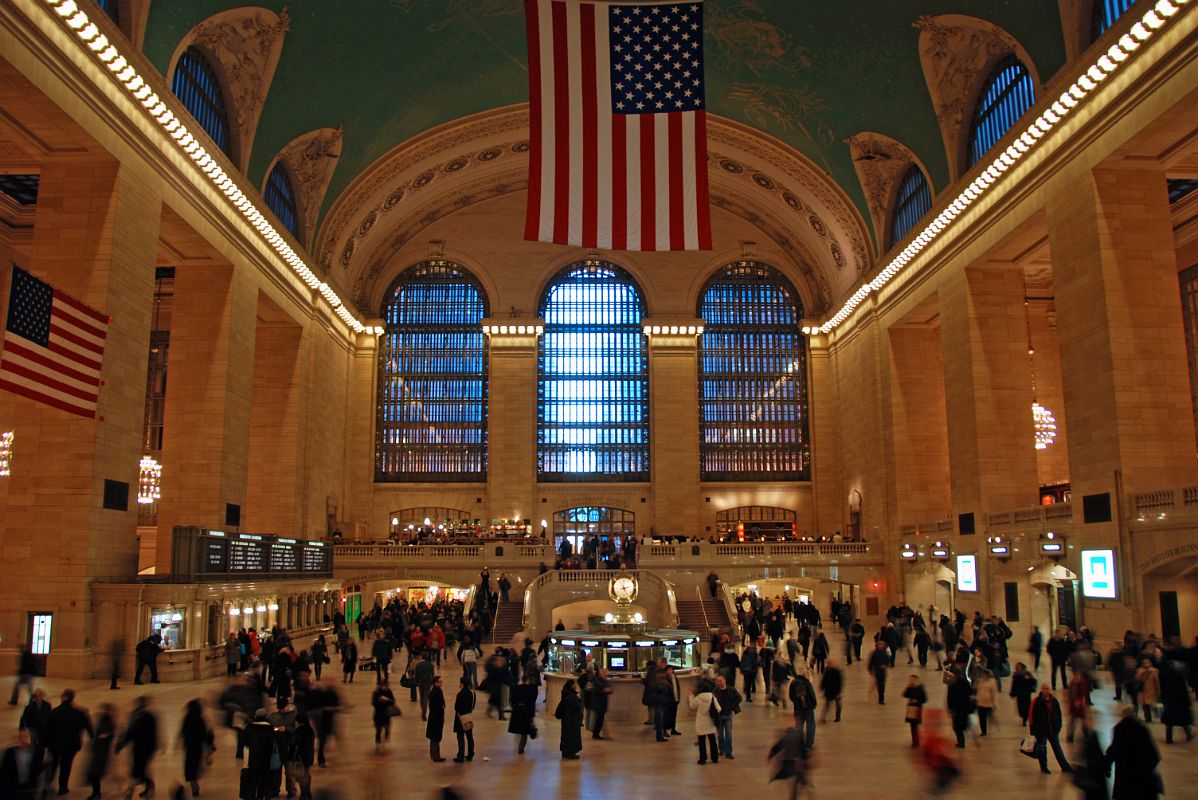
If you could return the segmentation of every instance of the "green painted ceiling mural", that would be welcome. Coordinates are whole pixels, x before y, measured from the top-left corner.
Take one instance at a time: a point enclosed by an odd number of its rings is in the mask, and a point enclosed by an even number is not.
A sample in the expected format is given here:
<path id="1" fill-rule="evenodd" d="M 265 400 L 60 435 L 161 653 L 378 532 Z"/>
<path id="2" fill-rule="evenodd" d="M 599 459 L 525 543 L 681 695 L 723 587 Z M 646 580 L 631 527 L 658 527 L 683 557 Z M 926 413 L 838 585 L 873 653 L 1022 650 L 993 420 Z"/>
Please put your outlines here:
<path id="1" fill-rule="evenodd" d="M 712 112 L 750 124 L 802 151 L 836 180 L 869 219 L 845 138 L 862 130 L 878 131 L 905 143 L 924 161 L 938 190 L 949 180 L 944 149 L 919 60 L 916 20 L 923 15 L 962 14 L 985 18 L 1011 33 L 1029 52 L 1043 81 L 1064 63 L 1063 35 L 1055 0 L 856 0 L 852 2 L 805 0 L 706 0 L 707 106 Z M 325 210 L 359 172 L 392 147 L 429 128 L 466 115 L 528 99 L 522 0 L 263 0 L 257 4 L 277 12 L 286 7 L 292 21 L 255 138 L 248 178 L 259 186 L 270 161 L 292 139 L 315 128 L 344 125 L 343 153 L 326 199 Z M 248 4 L 226 0 L 154 0 L 144 47 L 147 55 L 163 73 L 179 40 L 196 24 L 218 12 Z"/>

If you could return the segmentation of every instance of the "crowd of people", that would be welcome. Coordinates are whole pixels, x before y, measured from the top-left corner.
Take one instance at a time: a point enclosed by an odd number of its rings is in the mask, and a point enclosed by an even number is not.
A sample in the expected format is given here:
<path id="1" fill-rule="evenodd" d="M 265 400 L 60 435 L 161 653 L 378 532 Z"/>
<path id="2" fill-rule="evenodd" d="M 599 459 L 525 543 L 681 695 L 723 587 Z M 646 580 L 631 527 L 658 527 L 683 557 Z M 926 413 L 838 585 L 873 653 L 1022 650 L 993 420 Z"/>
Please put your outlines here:
<path id="1" fill-rule="evenodd" d="M 396 691 L 408 690 L 409 713 L 419 713 L 431 763 L 450 761 L 440 748 L 447 734 L 456 739 L 455 763 L 474 761 L 476 719 L 480 714 L 506 721 L 518 757 L 538 734 L 537 707 L 541 699 L 548 640 L 483 649 L 489 618 L 508 593 L 483 570 L 474 608 L 443 597 L 415 604 L 395 597 L 358 617 L 356 638 L 340 615 L 330 620 L 334 630 L 299 648 L 285 630 L 236 632 L 225 645 L 231 683 L 211 702 L 188 701 L 178 731 L 164 731 L 149 696 L 138 697 L 124 719 L 112 703 L 101 704 L 94 714 L 76 705 L 73 690 L 63 691 L 56 706 L 28 681 L 18 681 L 12 699 L 31 693 L 20 718 L 18 743 L 5 751 L 0 770 L 0 797 L 32 798 L 49 789 L 68 794 L 76 755 L 87 750 L 86 781 L 99 799 L 114 758 L 126 748 L 130 754 L 126 794 L 154 792 L 153 762 L 165 739 L 176 738 L 184 754 L 180 788 L 196 797 L 215 758 L 217 739 L 209 714 L 233 732 L 241 798 L 312 797 L 313 772 L 331 761 L 328 745 L 354 717 L 339 687 L 357 677 L 373 679 L 368 713 L 377 753 L 388 752 L 393 719 L 406 713 Z M 984 745 L 1008 701 L 1026 732 L 1019 749 L 1048 774 L 1050 755 L 1088 800 L 1155 798 L 1163 791 L 1157 747 L 1148 726 L 1163 724 L 1170 744 L 1176 728 L 1190 741 L 1198 649 L 1130 632 L 1102 659 L 1088 630 L 1057 630 L 1047 639 L 1034 627 L 1024 648 L 1015 645 L 1011 629 L 1000 616 L 890 607 L 863 660 L 878 704 L 886 705 L 888 674 L 903 665 L 913 670 L 901 690 L 901 722 L 909 731 L 912 751 L 938 793 L 949 789 L 961 773 L 963 761 L 952 749 Z M 818 726 L 842 723 L 846 666 L 860 660 L 867 631 L 851 604 L 835 599 L 826 616 L 811 603 L 746 593 L 735 598 L 741 614 L 736 627 L 712 635 L 708 658 L 692 688 L 663 657 L 650 665 L 641 682 L 641 699 L 657 744 L 691 736 L 700 766 L 735 759 L 734 729 L 747 704 L 764 701 L 789 714 L 791 722 L 771 749 L 774 779 L 789 782 L 793 794 L 809 786 Z M 564 684 L 550 711 L 560 724 L 558 749 L 564 762 L 581 759 L 585 740 L 609 738 L 608 708 L 615 683 L 608 671 L 587 658 Z M 1104 748 L 1092 708 L 1094 692 L 1106 689 L 1127 703 Z M 943 709 L 924 680 L 932 674 L 945 686 Z M 335 656 L 342 662 L 341 682 L 320 675 Z M 462 673 L 448 688 L 444 667 L 454 661 Z M 1080 743 L 1072 760 L 1060 740 Z M 1045 655 L 1050 678 L 1038 678 Z M 1108 794 L 1107 776 L 1114 771 L 1114 794 Z"/>

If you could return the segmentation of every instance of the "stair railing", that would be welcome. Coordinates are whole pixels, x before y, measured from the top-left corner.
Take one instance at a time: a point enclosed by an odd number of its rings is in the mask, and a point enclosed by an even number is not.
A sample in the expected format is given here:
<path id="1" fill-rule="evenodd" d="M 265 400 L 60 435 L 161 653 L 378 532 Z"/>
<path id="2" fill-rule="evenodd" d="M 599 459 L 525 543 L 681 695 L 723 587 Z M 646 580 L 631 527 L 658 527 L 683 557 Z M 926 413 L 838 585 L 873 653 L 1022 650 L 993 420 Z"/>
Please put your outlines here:
<path id="1" fill-rule="evenodd" d="M 696 586 L 695 588 L 697 597 L 699 602 L 699 606 L 703 617 L 706 630 L 710 633 L 711 625 L 706 613 L 705 605 L 700 587 Z"/>

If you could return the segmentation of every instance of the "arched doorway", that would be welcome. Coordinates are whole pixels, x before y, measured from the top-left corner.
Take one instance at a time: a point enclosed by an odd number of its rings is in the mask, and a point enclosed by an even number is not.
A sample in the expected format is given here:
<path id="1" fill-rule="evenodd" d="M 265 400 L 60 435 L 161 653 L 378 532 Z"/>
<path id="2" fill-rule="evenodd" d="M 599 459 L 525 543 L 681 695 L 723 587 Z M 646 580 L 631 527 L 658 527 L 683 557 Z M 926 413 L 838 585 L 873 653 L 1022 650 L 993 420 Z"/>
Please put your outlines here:
<path id="1" fill-rule="evenodd" d="M 627 510 L 602 506 L 580 506 L 554 512 L 552 519 L 552 531 L 554 544 L 557 551 L 562 556 L 576 555 L 586 558 L 595 548 L 600 553 L 613 547 L 617 552 L 635 533 L 635 513 Z"/>

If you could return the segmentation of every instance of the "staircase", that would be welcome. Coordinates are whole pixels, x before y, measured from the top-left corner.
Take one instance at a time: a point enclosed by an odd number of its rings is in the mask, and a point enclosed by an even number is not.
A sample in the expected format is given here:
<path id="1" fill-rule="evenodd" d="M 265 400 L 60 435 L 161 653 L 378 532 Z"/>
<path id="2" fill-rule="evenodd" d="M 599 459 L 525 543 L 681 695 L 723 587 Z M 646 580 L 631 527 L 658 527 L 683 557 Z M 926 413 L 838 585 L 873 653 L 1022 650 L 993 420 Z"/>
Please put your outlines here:
<path id="1" fill-rule="evenodd" d="M 724 605 L 720 600 L 708 597 L 687 600 L 679 598 L 676 602 L 679 618 L 679 625 L 681 629 L 698 631 L 703 634 L 707 633 L 711 627 L 723 627 L 729 624 L 728 615 Z"/>
<path id="2" fill-rule="evenodd" d="M 523 628 L 523 603 L 500 603 L 494 622 L 491 640 L 491 644 L 507 645 Z"/>

